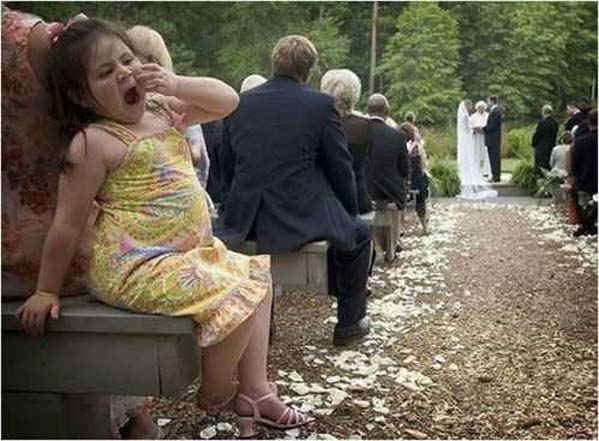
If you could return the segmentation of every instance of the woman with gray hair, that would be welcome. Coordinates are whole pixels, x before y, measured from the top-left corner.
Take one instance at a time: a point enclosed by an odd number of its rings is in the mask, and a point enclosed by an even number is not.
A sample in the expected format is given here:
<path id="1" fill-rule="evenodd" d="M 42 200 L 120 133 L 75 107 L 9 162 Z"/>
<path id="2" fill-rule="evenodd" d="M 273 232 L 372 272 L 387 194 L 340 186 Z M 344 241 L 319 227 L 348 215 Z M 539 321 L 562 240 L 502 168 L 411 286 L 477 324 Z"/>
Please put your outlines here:
<path id="1" fill-rule="evenodd" d="M 553 116 L 553 110 L 551 106 L 547 104 L 542 107 L 542 118 L 539 122 L 532 138 L 532 144 L 535 150 L 534 162 L 537 173 L 541 174 L 541 168 L 548 170 L 550 169 L 550 159 L 552 150 L 556 143 L 559 125 Z"/>
<path id="2" fill-rule="evenodd" d="M 373 210 L 372 201 L 367 189 L 366 176 L 366 162 L 370 149 L 370 129 L 369 120 L 353 109 L 361 96 L 361 83 L 359 77 L 349 69 L 335 69 L 326 72 L 321 81 L 321 91 L 330 95 L 334 98 L 335 107 L 340 115 L 342 127 L 347 139 L 348 147 L 352 157 L 352 166 L 356 182 L 359 213 L 364 214 Z"/>

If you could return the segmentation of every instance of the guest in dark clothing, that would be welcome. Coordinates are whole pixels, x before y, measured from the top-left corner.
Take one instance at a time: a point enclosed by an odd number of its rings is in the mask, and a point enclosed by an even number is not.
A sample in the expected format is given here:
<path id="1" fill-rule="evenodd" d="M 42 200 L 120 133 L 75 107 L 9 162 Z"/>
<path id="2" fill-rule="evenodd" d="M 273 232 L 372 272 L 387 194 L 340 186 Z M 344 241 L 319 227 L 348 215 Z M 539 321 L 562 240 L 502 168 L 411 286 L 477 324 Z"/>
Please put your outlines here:
<path id="1" fill-rule="evenodd" d="M 428 166 L 426 152 L 424 148 L 424 143 L 416 126 L 406 121 L 399 125 L 399 129 L 406 137 L 407 141 L 408 153 L 410 160 L 410 189 L 419 191 L 415 197 L 416 212 L 420 220 L 424 234 L 428 234 L 428 223 L 426 205 L 426 201 L 429 195 L 429 187 Z"/>
<path id="2" fill-rule="evenodd" d="M 494 95 L 488 97 L 487 102 L 490 108 L 489 114 L 486 127 L 484 128 L 485 136 L 485 145 L 487 146 L 492 174 L 492 182 L 500 182 L 501 160 L 501 144 L 502 118 L 501 111 L 498 104 L 498 97 Z"/>
<path id="3" fill-rule="evenodd" d="M 372 147 L 367 166 L 367 176 L 368 188 L 377 208 L 383 207 L 390 202 L 395 203 L 399 210 L 403 210 L 406 202 L 407 184 L 410 174 L 406 138 L 403 133 L 387 125 L 385 121 L 389 113 L 389 105 L 387 99 L 382 94 L 374 94 L 368 99 L 367 108 L 371 118 L 372 136 Z"/>
<path id="4" fill-rule="evenodd" d="M 219 156 L 222 144 L 223 120 L 218 120 L 213 122 L 202 124 L 202 129 L 211 166 L 209 172 L 207 186 L 206 188 L 213 202 L 216 204 L 221 202 L 222 193 L 221 184 L 221 169 L 222 165 Z"/>
<path id="5" fill-rule="evenodd" d="M 569 117 L 565 125 L 565 130 L 571 132 L 575 126 L 578 126 L 585 118 L 586 120 L 586 115 L 581 111 L 578 104 L 574 103 L 571 103 L 567 105 L 566 111 Z"/>
<path id="6" fill-rule="evenodd" d="M 223 187 L 228 194 L 224 214 L 224 230 L 219 234 L 229 247 L 236 249 L 247 239 L 256 240 L 258 252 L 272 254 L 289 253 L 315 240 L 329 240 L 332 244 L 332 288 L 338 299 L 337 320 L 333 337 L 333 344 L 342 345 L 359 340 L 369 332 L 369 322 L 366 316 L 366 284 L 370 258 L 371 236 L 368 226 L 359 219 L 356 189 L 351 157 L 333 100 L 330 96 L 313 90 L 306 85 L 317 58 L 317 51 L 309 40 L 300 36 L 287 36 L 278 41 L 272 53 L 273 77 L 264 84 L 241 95 L 238 109 L 227 118 L 223 134 Z"/>
<path id="7" fill-rule="evenodd" d="M 556 143 L 559 125 L 553 116 L 553 108 L 549 105 L 544 105 L 542 108 L 542 118 L 537 125 L 536 130 L 532 138 L 532 144 L 535 150 L 534 158 L 536 171 L 541 175 L 541 169 L 550 170 L 550 159 L 552 150 Z"/>
<path id="8" fill-rule="evenodd" d="M 597 166 L 598 154 L 597 119 L 597 110 L 594 109 L 588 112 L 588 122 L 589 133 L 578 137 L 575 141 L 571 151 L 571 169 L 574 180 L 574 185 L 578 198 L 578 215 L 583 225 L 575 233 L 575 235 L 590 234 L 596 234 L 597 230 L 596 225 L 596 215 L 597 217 L 596 205 L 593 210 L 591 202 L 593 195 L 597 194 L 598 164 Z"/>
<path id="9" fill-rule="evenodd" d="M 366 177 L 366 165 L 370 147 L 370 127 L 368 119 L 353 110 L 361 94 L 361 81 L 355 73 L 347 69 L 337 69 L 328 71 L 321 79 L 321 91 L 331 95 L 335 101 L 335 106 L 340 115 L 342 127 L 347 139 L 349 151 L 352 156 L 352 166 L 356 181 L 358 208 L 360 214 L 371 212 L 374 208 L 367 188 Z"/>

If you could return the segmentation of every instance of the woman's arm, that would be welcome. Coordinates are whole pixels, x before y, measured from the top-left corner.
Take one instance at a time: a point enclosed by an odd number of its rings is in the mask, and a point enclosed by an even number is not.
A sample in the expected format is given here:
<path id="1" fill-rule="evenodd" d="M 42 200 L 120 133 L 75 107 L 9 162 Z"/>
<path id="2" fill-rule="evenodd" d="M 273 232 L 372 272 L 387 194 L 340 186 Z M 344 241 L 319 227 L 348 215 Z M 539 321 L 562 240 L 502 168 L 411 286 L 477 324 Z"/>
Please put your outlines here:
<path id="1" fill-rule="evenodd" d="M 165 96 L 164 101 L 173 110 L 183 116 L 183 124 L 188 125 L 196 123 L 204 123 L 224 118 L 235 110 L 240 99 L 234 89 L 218 79 L 206 77 L 191 77 L 179 76 L 162 68 L 156 64 L 144 64 L 139 70 L 135 72 L 137 80 L 144 83 L 147 92 L 154 92 Z"/>
<path id="2" fill-rule="evenodd" d="M 25 331 L 37 335 L 42 335 L 47 314 L 51 313 L 53 318 L 58 318 L 58 297 L 66 271 L 74 253 L 80 236 L 85 226 L 95 197 L 106 176 L 106 162 L 101 150 L 93 146 L 93 136 L 88 136 L 88 146 L 81 134 L 75 137 L 69 149 L 68 160 L 73 164 L 59 179 L 57 204 L 55 214 L 44 244 L 36 292 L 19 308 L 17 315 Z"/>

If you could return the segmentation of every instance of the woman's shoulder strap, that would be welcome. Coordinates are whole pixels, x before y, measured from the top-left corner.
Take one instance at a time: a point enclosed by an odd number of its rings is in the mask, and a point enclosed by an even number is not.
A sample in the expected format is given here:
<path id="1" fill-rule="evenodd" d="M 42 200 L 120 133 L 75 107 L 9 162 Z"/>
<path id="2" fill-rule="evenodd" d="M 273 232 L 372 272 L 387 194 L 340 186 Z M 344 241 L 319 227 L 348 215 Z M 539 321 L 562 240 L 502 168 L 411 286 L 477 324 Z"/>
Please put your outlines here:
<path id="1" fill-rule="evenodd" d="M 111 121 L 106 122 L 98 123 L 91 124 L 89 127 L 97 128 L 115 137 L 126 145 L 128 146 L 138 139 L 138 136 L 134 132 L 122 125 Z"/>

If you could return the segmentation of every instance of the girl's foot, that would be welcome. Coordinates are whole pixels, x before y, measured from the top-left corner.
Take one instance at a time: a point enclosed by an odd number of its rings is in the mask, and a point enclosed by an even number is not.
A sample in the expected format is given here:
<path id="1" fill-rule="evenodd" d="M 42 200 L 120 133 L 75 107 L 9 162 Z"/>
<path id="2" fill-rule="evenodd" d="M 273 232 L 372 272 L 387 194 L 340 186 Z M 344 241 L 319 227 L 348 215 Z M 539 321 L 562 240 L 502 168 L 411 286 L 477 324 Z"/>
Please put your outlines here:
<path id="1" fill-rule="evenodd" d="M 240 433 L 240 438 L 250 438 L 256 436 L 255 425 L 259 424 L 283 430 L 286 430 L 306 425 L 314 421 L 314 418 L 307 415 L 298 410 L 284 404 L 276 395 L 271 392 L 261 394 L 238 394 L 234 402 L 234 410 L 238 417 Z"/>

